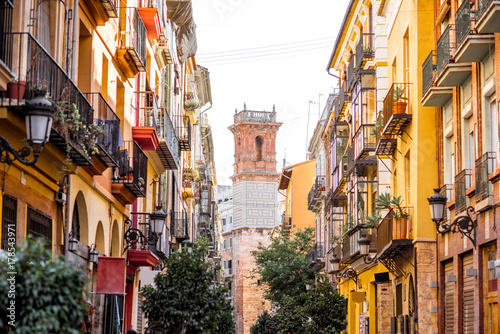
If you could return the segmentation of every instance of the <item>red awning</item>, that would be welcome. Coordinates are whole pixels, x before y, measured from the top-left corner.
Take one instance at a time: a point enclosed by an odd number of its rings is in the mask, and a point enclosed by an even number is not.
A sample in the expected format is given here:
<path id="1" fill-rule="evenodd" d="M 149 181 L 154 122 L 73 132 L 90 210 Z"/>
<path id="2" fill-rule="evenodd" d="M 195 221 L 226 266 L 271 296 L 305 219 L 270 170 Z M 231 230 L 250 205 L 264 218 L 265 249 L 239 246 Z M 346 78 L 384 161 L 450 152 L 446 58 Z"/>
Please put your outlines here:
<path id="1" fill-rule="evenodd" d="M 126 264 L 126 258 L 118 257 L 98 257 L 97 276 L 97 281 L 96 294 L 102 294 L 125 295 Z"/>

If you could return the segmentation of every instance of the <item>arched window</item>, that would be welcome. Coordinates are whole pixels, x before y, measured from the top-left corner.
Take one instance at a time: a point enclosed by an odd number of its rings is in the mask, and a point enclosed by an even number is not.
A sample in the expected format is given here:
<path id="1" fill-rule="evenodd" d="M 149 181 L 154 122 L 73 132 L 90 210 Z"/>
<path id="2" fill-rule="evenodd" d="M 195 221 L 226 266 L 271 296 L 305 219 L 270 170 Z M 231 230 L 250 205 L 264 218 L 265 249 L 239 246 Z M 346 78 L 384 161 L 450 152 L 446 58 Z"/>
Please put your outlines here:
<path id="1" fill-rule="evenodd" d="M 257 161 L 262 161 L 262 151 L 263 141 L 264 141 L 262 137 L 261 136 L 257 136 L 255 140 L 256 158 Z"/>

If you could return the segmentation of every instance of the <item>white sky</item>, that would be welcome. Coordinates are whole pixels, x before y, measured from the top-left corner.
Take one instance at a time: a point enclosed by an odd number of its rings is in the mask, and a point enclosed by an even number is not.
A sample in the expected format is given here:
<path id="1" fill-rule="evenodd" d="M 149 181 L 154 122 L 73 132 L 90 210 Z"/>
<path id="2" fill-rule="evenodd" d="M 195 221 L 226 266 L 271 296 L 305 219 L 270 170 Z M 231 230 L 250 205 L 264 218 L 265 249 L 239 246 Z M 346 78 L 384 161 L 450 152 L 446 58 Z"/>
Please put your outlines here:
<path id="1" fill-rule="evenodd" d="M 349 0 L 192 0 L 196 25 L 198 48 L 196 59 L 198 64 L 208 68 L 212 87 L 213 107 L 206 112 L 212 128 L 218 184 L 231 184 L 229 177 L 233 174 L 234 152 L 233 136 L 228 128 L 233 122 L 235 108 L 241 111 L 245 102 L 248 110 L 270 111 L 275 104 L 278 121 L 283 122 L 278 134 L 276 146 L 277 150 L 278 172 L 282 168 L 285 149 L 287 165 L 304 161 L 306 157 L 306 138 L 309 107 L 310 111 L 308 137 L 312 136 L 319 115 L 318 102 L 319 98 L 322 113 L 328 95 L 337 84 L 337 80 L 325 71 Z M 223 51 L 246 50 L 230 53 Z"/>

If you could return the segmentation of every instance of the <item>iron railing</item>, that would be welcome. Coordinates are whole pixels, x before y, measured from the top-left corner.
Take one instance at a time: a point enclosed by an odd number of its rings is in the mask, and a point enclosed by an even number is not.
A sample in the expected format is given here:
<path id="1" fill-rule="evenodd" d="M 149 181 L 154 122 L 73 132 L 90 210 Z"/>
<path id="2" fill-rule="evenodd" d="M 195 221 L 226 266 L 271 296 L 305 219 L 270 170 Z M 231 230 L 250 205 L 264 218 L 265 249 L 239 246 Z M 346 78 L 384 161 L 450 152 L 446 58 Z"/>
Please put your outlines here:
<path id="1" fill-rule="evenodd" d="M 355 159 L 359 159 L 370 151 L 374 151 L 376 147 L 376 140 L 375 136 L 371 135 L 371 132 L 374 127 L 374 124 L 364 124 L 360 126 L 353 139 L 354 145 L 354 155 Z"/>
<path id="2" fill-rule="evenodd" d="M 456 212 L 461 212 L 465 210 L 467 206 L 467 199 L 466 190 L 470 188 L 472 184 L 472 169 L 463 169 L 455 178 L 455 208 Z"/>
<path id="3" fill-rule="evenodd" d="M 481 18 L 482 16 L 487 10 L 493 1 L 494 0 L 479 0 L 479 17 Z"/>
<path id="4" fill-rule="evenodd" d="M 119 184 L 123 184 L 137 197 L 146 197 L 147 177 L 147 165 L 148 161 L 146 155 L 135 141 L 124 141 L 123 150 L 116 152 L 114 157 L 119 166 L 117 172 L 112 179 L 112 183 Z"/>
<path id="5" fill-rule="evenodd" d="M 307 256 L 307 260 L 308 266 L 314 265 L 317 261 L 319 259 L 324 259 L 325 255 L 324 248 L 324 244 L 321 242 L 316 242 L 314 246 L 309 250 Z"/>
<path id="6" fill-rule="evenodd" d="M 175 211 L 170 213 L 171 221 L 171 229 L 170 227 L 171 236 L 175 237 L 178 240 L 182 240 L 189 239 L 189 220 L 187 212 L 184 211 L 180 212 Z"/>
<path id="7" fill-rule="evenodd" d="M 4 1 L 0 1 L 0 59 L 10 68 L 12 68 L 12 52 L 13 48 L 12 33 L 12 21 L 13 9 L 14 7 L 11 1 L 7 0 L 2 0 Z"/>
<path id="8" fill-rule="evenodd" d="M 424 62 L 422 66 L 422 96 L 424 96 L 427 92 L 433 85 L 434 79 L 434 75 L 436 68 L 436 51 L 432 50 Z"/>
<path id="9" fill-rule="evenodd" d="M 94 109 L 94 123 L 102 128 L 104 132 L 104 134 L 99 135 L 97 139 L 97 144 L 99 148 L 99 153 L 100 155 L 109 159 L 108 166 L 116 166 L 116 163 L 113 157 L 115 153 L 119 151 L 119 147 L 122 141 L 120 122 L 119 118 L 104 98 L 101 93 L 85 93 L 84 95 L 91 104 Z"/>
<path id="10" fill-rule="evenodd" d="M 454 200 L 453 185 L 449 184 L 446 184 L 442 186 L 440 190 L 440 194 L 446 197 L 447 199 L 446 203 L 447 202 L 448 203 Z M 449 217 L 449 210 L 447 206 L 446 206 L 444 211 L 443 220 L 444 221 L 448 221 Z"/>
<path id="11" fill-rule="evenodd" d="M 177 116 L 178 119 L 182 119 L 177 121 L 178 126 L 177 129 L 178 137 L 179 149 L 182 151 L 190 151 L 191 149 L 191 135 L 192 127 L 189 118 L 181 116 Z"/>
<path id="12" fill-rule="evenodd" d="M 138 11 L 136 7 L 122 7 L 120 16 L 120 27 L 121 29 L 118 49 L 126 49 L 130 54 L 139 71 L 146 71 L 147 49 L 147 31 Z"/>
<path id="13" fill-rule="evenodd" d="M 159 127 L 160 127 L 159 140 L 164 139 L 166 145 L 173 163 L 169 163 L 168 169 L 177 169 L 179 165 L 179 140 L 176 129 L 174 125 L 170 116 L 165 108 L 160 108 L 160 112 Z"/>
<path id="14" fill-rule="evenodd" d="M 390 244 L 394 240 L 401 240 L 410 239 L 409 228 L 409 219 L 404 219 L 396 220 L 394 217 L 394 213 L 391 209 L 387 214 L 381 221 L 377 227 L 377 253 L 381 254 L 386 246 Z"/>
<path id="15" fill-rule="evenodd" d="M 356 47 L 356 68 L 360 68 L 363 64 L 364 60 L 369 59 L 373 59 L 375 54 L 373 44 L 374 33 L 362 33 Z"/>
<path id="16" fill-rule="evenodd" d="M 455 14 L 455 21 L 456 43 L 457 46 L 461 45 L 468 35 L 472 33 L 471 26 L 471 22 L 470 9 L 471 11 L 470 1 L 463 1 L 458 9 Z"/>
<path id="17" fill-rule="evenodd" d="M 453 25 L 448 25 L 440 37 L 437 43 L 437 73 L 441 73 L 441 72 L 446 66 L 452 58 L 455 47 L 455 30 Z"/>
<path id="18" fill-rule="evenodd" d="M 393 114 L 410 114 L 410 109 L 408 105 L 410 101 L 410 83 L 393 83 L 386 96 L 383 103 L 383 115 L 384 127 L 388 122 Z"/>
<path id="19" fill-rule="evenodd" d="M 355 230 L 344 237 L 342 243 L 343 247 L 342 252 L 342 261 L 343 263 L 347 262 L 353 257 L 358 254 L 359 254 L 359 246 L 358 242 L 359 238 L 359 230 Z"/>
<path id="20" fill-rule="evenodd" d="M 354 57 L 351 57 L 351 59 L 348 65 L 347 72 L 347 91 L 351 91 L 354 81 Z"/>
<path id="21" fill-rule="evenodd" d="M 246 121 L 253 122 L 276 122 L 276 112 L 254 111 L 246 110 L 244 110 L 234 115 L 234 123 Z"/>
<path id="22" fill-rule="evenodd" d="M 160 123 L 161 119 L 160 109 L 157 103 L 156 96 L 153 91 L 147 91 L 143 92 L 136 92 L 139 100 L 138 107 L 139 105 L 139 110 L 136 126 L 145 127 L 151 127 L 155 128 L 156 132 L 159 137 L 163 137 L 163 130 Z"/>
<path id="23" fill-rule="evenodd" d="M 495 170 L 495 152 L 487 152 L 480 157 L 480 158 L 476 160 L 475 165 L 475 172 L 476 194 L 476 202 L 483 200 L 491 195 L 491 191 L 489 178 L 489 174 Z"/>
<path id="24" fill-rule="evenodd" d="M 326 187 L 325 180 L 325 176 L 317 176 L 315 182 L 312 186 L 308 195 L 308 209 L 311 210 L 314 206 L 319 198 L 321 193 L 326 191 Z"/>

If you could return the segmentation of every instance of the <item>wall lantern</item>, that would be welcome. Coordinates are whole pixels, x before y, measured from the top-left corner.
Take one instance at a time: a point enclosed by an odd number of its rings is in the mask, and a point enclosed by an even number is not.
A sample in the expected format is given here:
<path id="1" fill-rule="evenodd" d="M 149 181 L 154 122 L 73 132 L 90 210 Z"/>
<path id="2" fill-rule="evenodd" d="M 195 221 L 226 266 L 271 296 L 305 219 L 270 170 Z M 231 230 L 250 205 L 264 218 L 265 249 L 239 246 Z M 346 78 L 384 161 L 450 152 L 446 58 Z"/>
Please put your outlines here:
<path id="1" fill-rule="evenodd" d="M 154 211 L 149 215 L 151 232 L 155 235 L 160 236 L 163 232 L 163 231 L 165 220 L 167 216 L 165 212 L 161 209 L 161 206 L 157 206 L 155 211 Z"/>
<path id="2" fill-rule="evenodd" d="M 32 148 L 34 157 L 33 160 L 25 160 L 31 153 L 31 148 L 26 146 L 18 150 L 13 148 L 6 138 L 0 135 L 0 162 L 10 164 L 17 160 L 23 164 L 29 166 L 34 165 L 37 161 L 44 146 L 48 142 L 52 125 L 54 110 L 54 106 L 45 96 L 46 90 L 35 89 L 33 92 L 35 96 L 33 99 L 27 101 L 24 108 L 27 139 L 29 144 Z"/>
<path id="3" fill-rule="evenodd" d="M 89 262 L 96 264 L 98 263 L 98 258 L 99 254 L 97 250 L 96 252 L 96 245 L 94 242 L 89 248 Z"/>
<path id="4" fill-rule="evenodd" d="M 189 240 L 188 239 L 183 241 L 182 242 L 182 249 L 187 248 L 188 253 L 192 253 L 193 251 L 193 243 Z"/>
<path id="5" fill-rule="evenodd" d="M 78 241 L 71 233 L 68 243 L 68 250 L 72 252 L 76 252 L 78 248 Z"/>
<path id="6" fill-rule="evenodd" d="M 334 253 L 332 257 L 330 260 L 330 262 L 332 266 L 332 271 L 334 272 L 338 272 L 340 268 L 340 260 Z"/>
<path id="7" fill-rule="evenodd" d="M 369 255 L 370 246 L 370 242 L 371 243 L 369 239 L 365 237 L 362 237 L 358 239 L 358 243 L 360 252 L 360 255 L 363 256 L 363 261 L 364 259 L 365 264 L 370 264 L 374 263 L 377 259 L 377 257 L 376 256 L 372 257 Z"/>
<path id="8" fill-rule="evenodd" d="M 438 233 L 443 234 L 451 231 L 453 233 L 461 233 L 463 238 L 464 235 L 470 240 L 475 248 L 476 244 L 475 240 L 476 238 L 476 221 L 477 217 L 472 218 L 470 214 L 475 214 L 474 208 L 470 205 L 466 210 L 466 216 L 462 216 L 456 217 L 454 221 L 450 224 L 444 221 L 444 215 L 446 207 L 447 199 L 444 195 L 440 194 L 440 189 L 434 189 L 434 193 L 428 200 L 431 212 L 431 219 L 435 222 L 436 228 Z"/>

